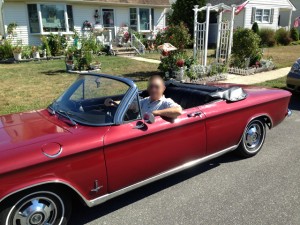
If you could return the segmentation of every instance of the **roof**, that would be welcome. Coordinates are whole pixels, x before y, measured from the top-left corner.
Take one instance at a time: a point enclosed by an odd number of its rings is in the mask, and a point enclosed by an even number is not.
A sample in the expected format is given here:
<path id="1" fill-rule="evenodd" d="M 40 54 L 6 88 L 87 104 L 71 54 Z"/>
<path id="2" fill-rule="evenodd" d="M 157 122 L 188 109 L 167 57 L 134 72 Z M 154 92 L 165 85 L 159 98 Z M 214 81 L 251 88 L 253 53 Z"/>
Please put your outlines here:
<path id="1" fill-rule="evenodd" d="M 243 3 L 247 1 L 245 0 L 207 0 L 206 2 L 211 4 L 213 5 L 217 5 L 221 3 L 223 3 L 229 6 L 233 5 L 233 4 L 237 5 L 241 5 Z"/>

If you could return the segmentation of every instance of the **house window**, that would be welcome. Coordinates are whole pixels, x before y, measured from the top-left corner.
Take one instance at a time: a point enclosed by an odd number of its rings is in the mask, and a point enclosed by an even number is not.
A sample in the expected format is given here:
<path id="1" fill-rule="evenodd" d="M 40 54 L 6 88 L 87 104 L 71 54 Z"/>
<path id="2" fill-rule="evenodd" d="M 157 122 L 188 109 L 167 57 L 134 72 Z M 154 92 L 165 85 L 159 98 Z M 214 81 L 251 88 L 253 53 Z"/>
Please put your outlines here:
<path id="1" fill-rule="evenodd" d="M 106 27 L 114 27 L 114 10 L 112 9 L 102 9 L 103 21 L 103 26 Z"/>
<path id="2" fill-rule="evenodd" d="M 28 4 L 27 6 L 28 10 L 28 14 L 29 22 L 30 33 L 40 33 L 40 29 L 38 16 L 38 12 L 37 5 L 35 4 Z"/>
<path id="3" fill-rule="evenodd" d="M 137 23 L 138 25 L 137 18 L 137 9 L 135 8 L 130 8 L 130 28 L 133 30 L 137 31 Z"/>
<path id="4" fill-rule="evenodd" d="M 257 22 L 265 22 L 269 23 L 271 20 L 271 10 L 269 9 L 256 9 L 255 20 Z"/>
<path id="5" fill-rule="evenodd" d="M 149 31 L 154 29 L 154 9 L 152 8 L 130 8 L 130 25 L 131 29 L 139 31 Z"/>
<path id="6" fill-rule="evenodd" d="M 28 4 L 28 13 L 30 32 L 33 33 L 37 33 L 60 32 L 66 32 L 73 31 L 74 27 L 72 7 L 71 5 L 57 4 Z M 39 29 L 42 28 L 42 30 Z"/>
<path id="7" fill-rule="evenodd" d="M 46 5 L 42 4 L 41 6 L 40 4 L 42 19 L 43 32 L 65 32 L 66 30 L 65 21 L 64 10 L 64 6 L 62 5 Z"/>

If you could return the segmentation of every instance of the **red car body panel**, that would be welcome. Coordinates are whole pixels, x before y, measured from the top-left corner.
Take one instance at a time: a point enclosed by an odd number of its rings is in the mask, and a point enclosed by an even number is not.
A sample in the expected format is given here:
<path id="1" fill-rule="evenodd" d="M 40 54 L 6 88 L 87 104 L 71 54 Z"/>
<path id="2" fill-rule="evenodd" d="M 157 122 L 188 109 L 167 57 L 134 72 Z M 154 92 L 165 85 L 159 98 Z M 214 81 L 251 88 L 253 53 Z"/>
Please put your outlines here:
<path id="1" fill-rule="evenodd" d="M 44 110 L 0 116 L 0 201 L 11 194 L 25 188 L 44 183 L 53 182 L 60 182 L 72 187 L 87 201 L 94 199 L 128 186 L 188 162 L 239 144 L 241 137 L 246 126 L 252 119 L 263 115 L 268 117 L 274 126 L 278 125 L 286 116 L 291 93 L 281 90 L 250 87 L 245 87 L 248 97 L 243 101 L 231 103 L 224 101 L 217 101 L 206 105 L 184 110 L 183 114 L 173 123 L 162 118 L 156 118 L 155 124 L 147 124 L 145 130 L 135 129 L 137 121 L 116 126 L 96 127 L 78 125 L 70 126 Z M 43 153 L 42 148 L 47 143 L 57 143 L 62 146 L 62 153 L 56 158 L 49 158 Z M 92 192 L 96 179 L 102 187 L 99 192 Z M 201 112 L 200 116 L 187 116 L 196 112 Z"/>

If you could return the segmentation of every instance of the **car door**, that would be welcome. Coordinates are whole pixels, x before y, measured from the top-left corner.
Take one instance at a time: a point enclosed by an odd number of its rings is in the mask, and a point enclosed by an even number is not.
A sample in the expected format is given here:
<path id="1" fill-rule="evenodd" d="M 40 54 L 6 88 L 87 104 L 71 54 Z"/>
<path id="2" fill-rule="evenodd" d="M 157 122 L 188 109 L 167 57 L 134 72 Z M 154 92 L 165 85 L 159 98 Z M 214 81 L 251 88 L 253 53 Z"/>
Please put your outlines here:
<path id="1" fill-rule="evenodd" d="M 138 128 L 143 122 L 139 117 L 128 122 L 124 121 L 121 125 L 112 126 L 104 138 L 104 151 L 106 163 L 108 180 L 108 191 L 112 192 L 144 180 L 160 173 L 171 169 L 193 160 L 200 158 L 206 154 L 206 142 L 205 117 L 196 106 L 195 108 L 187 109 L 183 111 L 182 115 L 172 122 L 157 116 L 154 124 L 145 124 L 143 128 Z"/>

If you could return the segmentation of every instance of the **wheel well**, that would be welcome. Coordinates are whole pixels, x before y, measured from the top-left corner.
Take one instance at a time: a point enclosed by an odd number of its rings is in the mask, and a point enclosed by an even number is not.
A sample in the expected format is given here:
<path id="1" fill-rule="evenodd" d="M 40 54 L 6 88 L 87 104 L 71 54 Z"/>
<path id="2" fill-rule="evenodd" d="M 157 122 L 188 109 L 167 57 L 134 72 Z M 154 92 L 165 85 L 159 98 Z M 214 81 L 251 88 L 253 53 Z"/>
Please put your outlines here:
<path id="1" fill-rule="evenodd" d="M 270 117 L 266 115 L 261 115 L 263 116 L 260 116 L 254 119 L 258 119 L 265 123 L 269 129 L 271 129 L 273 125 L 272 121 Z"/>
<path id="2" fill-rule="evenodd" d="M 75 202 L 78 203 L 86 205 L 83 199 L 82 198 L 75 190 L 68 186 L 62 183 L 49 183 L 47 184 L 43 184 L 37 185 L 33 187 L 26 188 L 20 191 L 15 192 L 4 198 L 0 203 L 6 202 L 13 198 L 17 197 L 15 196 L 23 195 L 27 193 L 31 193 L 37 191 L 46 190 L 50 190 L 56 193 L 61 193 L 69 195 L 70 199 Z"/>

